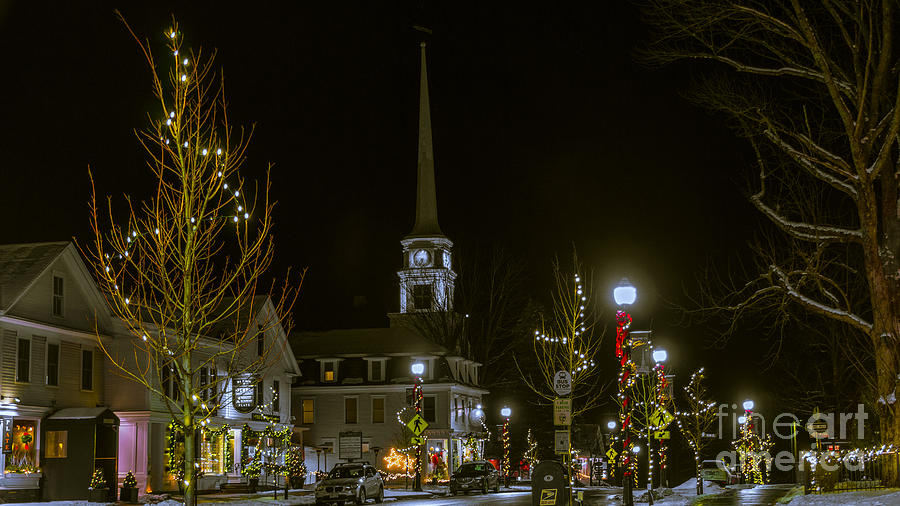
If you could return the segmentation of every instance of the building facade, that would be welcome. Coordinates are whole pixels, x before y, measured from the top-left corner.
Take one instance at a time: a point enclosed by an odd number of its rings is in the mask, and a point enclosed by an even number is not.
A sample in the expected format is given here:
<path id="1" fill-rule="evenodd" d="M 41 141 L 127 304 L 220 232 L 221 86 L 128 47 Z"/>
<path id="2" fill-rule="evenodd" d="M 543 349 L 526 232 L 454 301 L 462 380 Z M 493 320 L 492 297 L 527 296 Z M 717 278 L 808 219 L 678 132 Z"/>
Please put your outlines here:
<path id="1" fill-rule="evenodd" d="M 39 482 L 64 479 L 48 474 L 66 469 L 65 480 L 83 480 L 84 497 L 42 497 L 46 499 L 73 499 L 86 497 L 93 468 L 102 467 L 112 488 L 133 470 L 140 489 L 146 492 L 178 490 L 173 463 L 177 461 L 177 436 L 168 426 L 173 417 L 162 398 L 139 383 L 125 378 L 106 355 L 133 357 L 134 336 L 111 312 L 75 246 L 68 242 L 0 245 L 0 432 L 2 440 L 0 494 L 17 499 L 39 499 Z M 293 432 L 290 409 L 290 385 L 300 373 L 281 324 L 271 324 L 275 309 L 268 296 L 254 299 L 252 315 L 261 330 L 254 345 L 242 351 L 247 354 L 272 354 L 263 371 L 234 382 L 224 381 L 218 396 L 220 407 L 201 433 L 199 448 L 201 470 L 200 490 L 214 489 L 224 482 L 240 480 L 240 462 L 265 446 L 264 432 Z M 98 438 L 90 452 L 81 451 L 86 447 L 58 427 L 85 423 L 95 417 L 98 424 L 114 425 L 115 441 L 110 445 L 107 437 Z M 199 384 L 211 384 L 222 367 L 201 369 L 198 377 Z M 170 378 L 163 388 L 172 393 L 175 384 Z M 83 465 L 65 466 L 87 456 Z M 54 430 L 43 430 L 43 425 L 54 426 Z M 94 434 L 110 434 L 98 428 Z"/>

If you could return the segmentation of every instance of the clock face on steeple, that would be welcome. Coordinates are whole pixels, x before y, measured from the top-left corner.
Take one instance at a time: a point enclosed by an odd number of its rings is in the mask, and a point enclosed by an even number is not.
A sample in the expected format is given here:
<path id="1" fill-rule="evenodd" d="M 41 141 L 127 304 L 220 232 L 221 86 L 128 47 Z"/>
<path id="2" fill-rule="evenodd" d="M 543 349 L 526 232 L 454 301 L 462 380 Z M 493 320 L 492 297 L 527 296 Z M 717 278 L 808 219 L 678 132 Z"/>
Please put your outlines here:
<path id="1" fill-rule="evenodd" d="M 413 262 L 415 266 L 420 267 L 425 267 L 431 265 L 431 255 L 429 251 L 422 249 L 418 249 L 413 254 Z"/>

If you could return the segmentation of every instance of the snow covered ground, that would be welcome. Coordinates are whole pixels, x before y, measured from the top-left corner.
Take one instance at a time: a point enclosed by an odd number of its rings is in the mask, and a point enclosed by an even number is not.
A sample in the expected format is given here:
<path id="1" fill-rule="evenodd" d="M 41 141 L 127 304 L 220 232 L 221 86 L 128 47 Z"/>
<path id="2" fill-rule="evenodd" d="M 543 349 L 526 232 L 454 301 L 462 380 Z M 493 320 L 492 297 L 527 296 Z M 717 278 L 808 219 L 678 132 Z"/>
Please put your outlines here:
<path id="1" fill-rule="evenodd" d="M 900 504 L 900 490 L 896 489 L 884 489 L 877 490 L 814 495 L 801 495 L 793 498 L 788 504 L 791 506 L 817 506 L 840 505 L 869 506 L 891 506 Z"/>
<path id="2" fill-rule="evenodd" d="M 670 506 L 686 506 L 690 504 L 698 498 L 696 494 L 696 480 L 692 478 L 682 484 L 670 489 L 663 489 L 659 490 L 659 496 L 655 495 L 654 504 L 664 504 Z M 712 482 L 704 481 L 704 494 L 698 497 L 704 497 L 716 495 L 723 493 L 726 489 Z M 641 494 L 635 494 L 635 502 L 648 502 L 647 492 L 643 490 Z"/>

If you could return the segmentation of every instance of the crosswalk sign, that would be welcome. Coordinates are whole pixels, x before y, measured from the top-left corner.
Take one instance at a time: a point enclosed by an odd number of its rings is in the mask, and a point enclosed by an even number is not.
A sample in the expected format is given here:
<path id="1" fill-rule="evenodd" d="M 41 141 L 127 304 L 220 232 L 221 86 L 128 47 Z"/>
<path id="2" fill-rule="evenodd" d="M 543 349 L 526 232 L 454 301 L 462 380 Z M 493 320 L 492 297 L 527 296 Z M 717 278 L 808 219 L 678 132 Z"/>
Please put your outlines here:
<path id="1" fill-rule="evenodd" d="M 411 445 L 416 446 L 424 445 L 426 442 L 426 438 L 422 436 L 415 436 L 411 438 Z"/>
<path id="2" fill-rule="evenodd" d="M 414 435 L 418 436 L 422 434 L 428 426 L 428 424 L 418 413 L 407 423 L 407 427 L 412 431 Z"/>
<path id="3" fill-rule="evenodd" d="M 649 421 L 651 425 L 662 428 L 668 425 L 674 420 L 674 416 L 668 413 L 665 409 L 661 408 L 654 412 L 651 416 Z"/>
<path id="4" fill-rule="evenodd" d="M 666 430 L 662 430 L 660 431 L 655 431 L 654 434 L 654 438 L 658 440 L 665 440 L 670 439 L 670 431 Z"/>
<path id="5" fill-rule="evenodd" d="M 606 453 L 606 455 L 608 458 L 610 462 L 614 462 L 616 458 L 617 454 L 617 453 L 614 448 L 610 448 Z"/>

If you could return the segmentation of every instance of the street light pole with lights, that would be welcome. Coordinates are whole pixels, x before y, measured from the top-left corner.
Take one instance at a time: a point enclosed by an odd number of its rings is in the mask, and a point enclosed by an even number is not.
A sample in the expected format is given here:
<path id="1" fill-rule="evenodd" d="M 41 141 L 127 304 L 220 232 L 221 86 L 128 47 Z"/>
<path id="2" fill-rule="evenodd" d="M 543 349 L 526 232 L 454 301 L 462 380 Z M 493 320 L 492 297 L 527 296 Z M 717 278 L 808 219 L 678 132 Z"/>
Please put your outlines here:
<path id="1" fill-rule="evenodd" d="M 501 465 L 505 480 L 505 487 L 509 489 L 510 467 L 510 461 L 509 457 L 510 445 L 509 428 L 510 422 L 510 418 L 512 411 L 508 406 L 504 406 L 501 410 L 501 415 L 504 419 L 502 431 L 503 456 Z"/>
<path id="2" fill-rule="evenodd" d="M 421 416 L 422 402 L 422 376 L 425 370 L 425 365 L 421 362 L 416 362 L 411 365 L 411 371 L 415 378 L 413 397 L 415 405 L 415 416 Z M 414 490 L 418 491 L 422 491 L 421 476 L 421 461 L 422 445 L 416 445 L 416 457 L 414 486 Z"/>
<path id="3" fill-rule="evenodd" d="M 632 316 L 625 311 L 625 307 L 635 303 L 637 291 L 624 277 L 613 291 L 614 300 L 619 308 L 616 312 L 616 355 L 621 367 L 618 380 L 618 394 L 621 406 L 620 420 L 622 428 L 622 458 L 623 506 L 633 506 L 633 481 L 635 477 L 635 470 L 632 444 L 630 431 L 631 427 L 631 418 L 633 409 L 629 394 L 630 386 L 634 383 L 635 365 L 630 356 L 631 344 L 629 337 L 629 330 L 632 320 Z"/>

